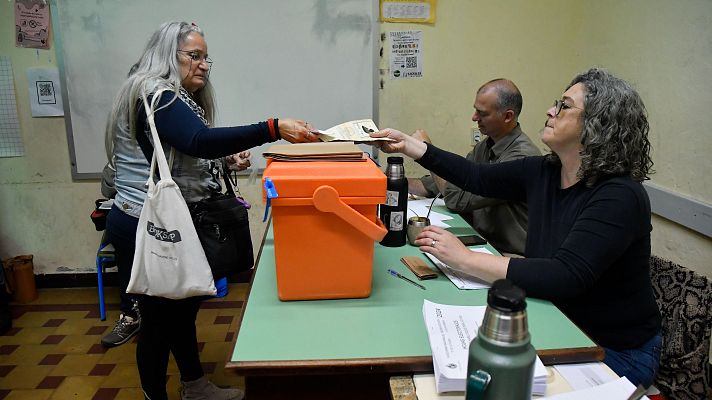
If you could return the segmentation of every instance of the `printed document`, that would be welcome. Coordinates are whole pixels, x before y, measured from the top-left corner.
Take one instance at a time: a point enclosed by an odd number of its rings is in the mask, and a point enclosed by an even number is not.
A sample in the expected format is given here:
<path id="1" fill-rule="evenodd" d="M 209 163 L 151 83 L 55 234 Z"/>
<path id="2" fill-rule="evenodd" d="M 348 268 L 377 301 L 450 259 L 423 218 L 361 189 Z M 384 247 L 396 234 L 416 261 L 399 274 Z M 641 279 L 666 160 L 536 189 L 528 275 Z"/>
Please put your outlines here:
<path id="1" fill-rule="evenodd" d="M 439 304 L 424 300 L 423 309 L 423 314 L 432 352 L 436 387 L 438 392 L 465 391 L 468 358 L 470 341 L 476 336 L 485 314 L 486 306 L 464 306 Z M 546 390 L 546 369 L 537 355 L 536 360 L 532 390 L 534 394 L 543 395 Z"/>
<path id="2" fill-rule="evenodd" d="M 363 119 L 361 120 L 356 120 L 343 123 L 323 131 L 319 130 L 317 132 L 321 140 L 326 142 L 337 141 L 366 142 L 381 140 L 390 140 L 392 139 L 373 138 L 368 134 L 371 132 L 375 132 L 379 130 L 371 119 Z"/>
<path id="3" fill-rule="evenodd" d="M 555 368 L 564 378 L 574 390 L 578 390 L 600 385 L 615 380 L 613 376 L 605 370 L 601 363 L 580 363 L 576 364 L 570 364 L 556 365 Z"/>
<path id="4" fill-rule="evenodd" d="M 467 290 L 489 288 L 490 284 L 478 278 L 453 268 L 444 263 L 432 254 L 426 253 L 425 254 L 448 278 L 458 289 Z M 474 252 L 478 252 L 488 254 L 494 254 L 484 247 L 470 247 L 469 249 Z"/>
<path id="5" fill-rule="evenodd" d="M 564 393 L 542 398 L 541 400 L 588 400 L 611 399 L 626 399 L 635 391 L 636 387 L 625 377 L 622 377 L 607 383 L 585 389 Z M 641 399 L 649 400 L 648 396 L 642 396 Z"/>

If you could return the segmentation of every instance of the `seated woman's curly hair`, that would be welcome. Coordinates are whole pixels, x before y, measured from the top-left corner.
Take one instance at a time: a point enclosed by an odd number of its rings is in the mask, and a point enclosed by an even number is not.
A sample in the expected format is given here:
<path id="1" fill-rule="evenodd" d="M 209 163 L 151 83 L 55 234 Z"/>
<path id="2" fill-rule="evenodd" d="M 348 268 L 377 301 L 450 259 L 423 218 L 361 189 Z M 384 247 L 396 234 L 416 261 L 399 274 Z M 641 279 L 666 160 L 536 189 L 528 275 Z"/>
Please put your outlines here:
<path id="1" fill-rule="evenodd" d="M 613 175 L 617 176 L 626 175 L 639 182 L 648 179 L 648 175 L 652 173 L 653 162 L 649 154 L 651 147 L 648 137 L 649 127 L 646 110 L 641 98 L 628 82 L 616 77 L 603 69 L 593 68 L 573 78 L 567 89 L 578 83 L 582 83 L 585 89 L 583 119 L 581 165 L 577 175 L 591 188 L 601 177 Z M 552 153 L 549 157 L 559 163 L 558 156 Z"/>

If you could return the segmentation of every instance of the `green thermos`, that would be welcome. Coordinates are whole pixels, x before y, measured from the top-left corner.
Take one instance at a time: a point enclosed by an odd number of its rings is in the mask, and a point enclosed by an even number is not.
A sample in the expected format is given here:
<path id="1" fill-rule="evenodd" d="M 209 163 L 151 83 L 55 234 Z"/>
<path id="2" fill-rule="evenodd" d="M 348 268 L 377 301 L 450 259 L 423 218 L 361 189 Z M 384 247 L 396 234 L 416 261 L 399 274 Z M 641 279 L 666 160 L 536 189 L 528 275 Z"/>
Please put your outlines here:
<path id="1" fill-rule="evenodd" d="M 525 292 L 508 280 L 501 279 L 494 282 L 488 293 L 488 302 L 483 321 L 477 335 L 472 341 L 469 348 L 466 388 L 466 400 L 530 400 L 531 396 L 536 353 L 530 342 L 527 320 Z"/>

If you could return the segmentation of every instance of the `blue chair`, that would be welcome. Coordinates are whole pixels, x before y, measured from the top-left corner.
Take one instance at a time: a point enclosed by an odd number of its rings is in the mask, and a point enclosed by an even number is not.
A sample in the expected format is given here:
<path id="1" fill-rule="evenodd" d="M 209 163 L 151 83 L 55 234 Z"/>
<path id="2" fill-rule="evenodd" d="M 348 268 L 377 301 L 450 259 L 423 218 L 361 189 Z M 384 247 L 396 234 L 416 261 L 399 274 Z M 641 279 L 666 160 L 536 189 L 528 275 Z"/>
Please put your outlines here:
<path id="1" fill-rule="evenodd" d="M 107 242 L 106 233 L 104 233 L 97 251 L 96 259 L 97 275 L 97 284 L 99 299 L 100 320 L 103 321 L 106 319 L 106 315 L 103 280 L 103 273 L 108 264 L 115 265 L 115 250 L 113 245 Z"/>

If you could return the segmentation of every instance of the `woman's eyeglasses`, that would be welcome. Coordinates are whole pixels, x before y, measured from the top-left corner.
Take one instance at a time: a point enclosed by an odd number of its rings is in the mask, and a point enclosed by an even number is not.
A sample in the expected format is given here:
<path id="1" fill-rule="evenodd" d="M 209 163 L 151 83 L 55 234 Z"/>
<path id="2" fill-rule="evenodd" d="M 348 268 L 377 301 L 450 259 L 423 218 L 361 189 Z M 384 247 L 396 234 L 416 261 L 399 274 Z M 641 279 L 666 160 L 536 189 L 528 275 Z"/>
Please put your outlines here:
<path id="1" fill-rule="evenodd" d="M 558 116 L 562 109 L 569 109 L 574 108 L 578 109 L 583 110 L 583 108 L 574 106 L 566 103 L 562 100 L 555 100 L 554 104 L 553 105 L 555 109 L 555 111 L 554 116 Z"/>
<path id="2" fill-rule="evenodd" d="M 213 63 L 212 59 L 207 56 L 207 54 L 203 56 L 200 52 L 196 51 L 177 50 L 177 52 L 185 54 L 193 61 L 200 62 L 204 61 L 208 64 L 209 68 L 211 68 Z"/>

